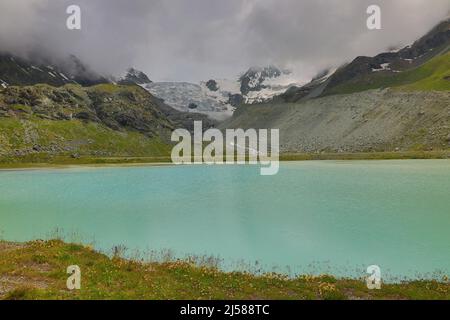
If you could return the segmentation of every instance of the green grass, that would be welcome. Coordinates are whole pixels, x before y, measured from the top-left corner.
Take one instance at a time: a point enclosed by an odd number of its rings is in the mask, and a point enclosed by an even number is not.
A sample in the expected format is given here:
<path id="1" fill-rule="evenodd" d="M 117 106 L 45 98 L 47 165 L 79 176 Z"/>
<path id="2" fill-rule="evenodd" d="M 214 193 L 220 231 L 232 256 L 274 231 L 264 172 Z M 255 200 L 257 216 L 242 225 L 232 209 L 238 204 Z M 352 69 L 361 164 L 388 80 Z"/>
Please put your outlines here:
<path id="1" fill-rule="evenodd" d="M 120 91 L 122 87 L 122 86 L 114 84 L 101 84 L 90 87 L 89 86 L 89 90 L 92 90 L 105 93 L 112 94 Z"/>
<path id="2" fill-rule="evenodd" d="M 435 57 L 420 67 L 392 75 L 381 72 L 373 73 L 367 78 L 354 82 L 348 82 L 333 88 L 326 94 L 346 94 L 373 89 L 384 88 L 397 88 L 402 90 L 415 91 L 450 91 L 450 80 L 444 79 L 450 76 L 450 51 L 445 54 Z"/>
<path id="3" fill-rule="evenodd" d="M 36 241 L 24 244 L 0 242 L 0 299 L 179 299 L 287 299 L 291 300 L 312 299 L 450 299 L 450 284 L 445 276 L 441 281 L 419 281 L 395 284 L 383 284 L 382 290 L 368 290 L 363 279 L 337 279 L 331 276 L 300 276 L 292 279 L 276 274 L 257 276 L 247 273 L 225 273 L 213 267 L 196 265 L 190 261 L 178 261 L 159 263 L 144 263 L 115 257 L 111 258 L 83 245 L 64 243 L 58 240 Z M 78 265 L 81 270 L 81 290 L 69 291 L 66 287 L 67 274 L 66 270 L 69 265 Z"/>
<path id="4" fill-rule="evenodd" d="M 436 58 L 432 60 L 418 69 L 418 72 L 426 76 L 417 81 L 404 86 L 400 87 L 402 89 L 420 91 L 428 91 L 432 90 L 445 91 L 450 91 L 450 53 Z"/>
<path id="5" fill-rule="evenodd" d="M 151 138 L 134 131 L 117 131 L 95 122 L 85 122 L 78 120 L 49 120 L 30 115 L 27 119 L 9 118 L 0 117 L 0 168 L 31 167 L 35 166 L 58 165 L 125 164 L 131 163 L 135 164 L 140 163 L 171 162 L 170 156 L 171 146 L 157 138 Z M 412 150 L 401 152 L 334 153 L 290 154 L 280 154 L 280 160 L 285 161 L 312 160 L 343 160 L 392 159 L 446 159 L 450 157 L 450 150 L 422 151 L 423 146 L 416 145 Z M 25 150 L 24 154 L 16 154 L 17 151 Z M 37 150 L 33 150 L 36 145 L 40 146 Z M 52 153 L 51 148 L 56 148 Z"/>
<path id="6" fill-rule="evenodd" d="M 94 92 L 107 94 L 109 95 L 118 93 L 123 92 L 127 93 L 134 92 L 138 92 L 144 90 L 144 89 L 137 85 L 126 85 L 110 84 L 106 83 L 104 84 L 100 84 L 89 87 L 87 87 L 87 91 L 92 91 Z"/>
<path id="7" fill-rule="evenodd" d="M 78 158 L 74 158 L 70 156 L 58 155 L 60 156 L 50 156 L 47 154 L 38 153 L 21 157 L 6 157 L 0 158 L 0 169 L 29 168 L 65 167 L 70 165 L 93 166 L 124 165 L 140 165 L 163 164 L 172 164 L 170 156 L 132 157 L 118 157 L 82 156 Z M 421 151 L 399 152 L 383 152 L 361 153 L 331 153 L 309 154 L 284 154 L 280 155 L 280 161 L 301 161 L 324 160 L 389 160 L 422 159 L 450 159 L 450 150 L 446 151 Z"/>
<path id="8" fill-rule="evenodd" d="M 9 161 L 14 162 L 22 162 L 27 159 L 35 159 L 76 154 L 81 156 L 116 157 L 164 157 L 170 155 L 170 146 L 157 138 L 150 138 L 138 132 L 132 131 L 116 131 L 95 122 L 83 122 L 79 120 L 64 120 L 57 121 L 41 119 L 36 117 L 20 120 L 16 118 L 0 118 L 0 153 L 10 153 L 16 150 L 28 150 L 39 144 L 40 149 L 23 157 L 17 156 L 10 156 Z M 48 152 L 53 147 L 57 155 L 51 156 L 52 152 Z"/>
<path id="9" fill-rule="evenodd" d="M 32 113 L 32 108 L 29 106 L 19 104 L 16 104 L 9 106 L 9 109 L 15 112 L 21 112 L 28 113 Z"/>

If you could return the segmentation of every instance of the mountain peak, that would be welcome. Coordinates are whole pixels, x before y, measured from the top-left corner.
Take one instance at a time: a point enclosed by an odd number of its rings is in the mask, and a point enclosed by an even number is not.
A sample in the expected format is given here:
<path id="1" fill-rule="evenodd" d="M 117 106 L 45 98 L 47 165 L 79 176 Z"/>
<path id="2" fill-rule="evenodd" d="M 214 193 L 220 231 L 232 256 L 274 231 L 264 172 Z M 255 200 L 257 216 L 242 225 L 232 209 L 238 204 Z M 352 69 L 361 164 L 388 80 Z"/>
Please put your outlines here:
<path id="1" fill-rule="evenodd" d="M 134 68 L 129 68 L 127 71 L 126 75 L 118 82 L 121 84 L 134 84 L 141 85 L 145 84 L 152 83 L 152 82 L 147 75 L 143 72 Z"/>
<path id="2" fill-rule="evenodd" d="M 238 79 L 241 84 L 241 93 L 245 95 L 252 91 L 259 91 L 265 88 L 263 83 L 267 79 L 271 79 L 279 77 L 286 72 L 279 69 L 279 68 L 273 65 L 270 65 L 265 67 L 261 67 L 255 66 L 250 68 Z"/>

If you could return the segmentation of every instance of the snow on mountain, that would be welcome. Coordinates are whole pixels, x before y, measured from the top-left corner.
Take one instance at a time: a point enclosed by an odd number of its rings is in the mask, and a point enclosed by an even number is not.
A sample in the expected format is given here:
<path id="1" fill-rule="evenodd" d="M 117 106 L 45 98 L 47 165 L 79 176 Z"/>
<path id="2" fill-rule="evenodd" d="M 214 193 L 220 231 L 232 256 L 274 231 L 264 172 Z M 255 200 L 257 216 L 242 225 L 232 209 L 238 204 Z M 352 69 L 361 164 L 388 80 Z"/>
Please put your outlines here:
<path id="1" fill-rule="evenodd" d="M 8 87 L 8 83 L 4 81 L 1 79 L 0 80 L 0 85 L 3 89 L 4 88 Z"/>
<path id="2" fill-rule="evenodd" d="M 312 82 L 318 84 L 322 83 L 329 79 L 338 69 L 339 68 L 329 68 L 331 69 L 327 69 L 321 72 L 310 81 Z"/>
<path id="3" fill-rule="evenodd" d="M 268 101 L 277 96 L 283 93 L 292 86 L 297 86 L 305 84 L 305 81 L 298 80 L 298 77 L 292 72 L 288 70 L 281 70 L 274 66 L 266 67 L 253 67 L 249 69 L 235 80 L 219 79 L 221 80 L 210 80 L 205 83 L 200 84 L 206 89 L 209 96 L 214 96 L 221 101 L 232 105 L 237 108 L 241 103 L 249 104 L 260 103 Z"/>
<path id="4" fill-rule="evenodd" d="M 252 67 L 235 79 L 211 79 L 198 84 L 183 82 L 152 82 L 141 72 L 131 68 L 128 74 L 120 81 L 125 82 L 133 82 L 141 86 L 147 90 L 153 95 L 163 100 L 167 104 L 180 111 L 187 112 L 193 112 L 205 114 L 211 118 L 217 120 L 223 120 L 231 116 L 237 107 L 243 104 L 249 104 L 265 102 L 270 100 L 274 97 L 283 93 L 292 86 L 305 84 L 297 80 L 295 76 L 292 72 L 285 70 L 281 70 L 274 66 L 262 67 Z"/>
<path id="5" fill-rule="evenodd" d="M 257 72 L 254 77 L 250 81 L 250 86 L 246 90 L 245 101 L 247 104 L 251 104 L 265 102 L 270 100 L 274 97 L 284 93 L 291 87 L 305 84 L 305 82 L 298 79 L 293 72 L 285 70 L 281 71 L 272 66 L 271 71 L 267 72 L 268 71 Z M 241 80 L 241 89 L 244 91 L 242 87 L 244 84 Z"/>
<path id="6" fill-rule="evenodd" d="M 141 86 L 151 93 L 151 94 L 163 100 L 168 105 L 182 112 L 192 112 L 206 114 L 211 118 L 217 120 L 223 120 L 229 117 L 233 114 L 235 108 L 228 103 L 228 97 L 223 96 L 218 92 L 211 91 L 204 85 L 182 82 L 156 82 L 143 85 Z"/>

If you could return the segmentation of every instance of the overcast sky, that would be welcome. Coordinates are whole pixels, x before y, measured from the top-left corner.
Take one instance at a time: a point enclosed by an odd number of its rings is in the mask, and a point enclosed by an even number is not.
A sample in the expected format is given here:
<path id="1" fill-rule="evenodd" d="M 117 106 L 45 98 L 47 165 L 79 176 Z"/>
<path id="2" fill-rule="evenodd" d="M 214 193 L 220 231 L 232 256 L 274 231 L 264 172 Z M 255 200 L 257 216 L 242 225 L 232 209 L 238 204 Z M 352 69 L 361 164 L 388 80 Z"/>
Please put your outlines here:
<path id="1" fill-rule="evenodd" d="M 146 72 L 152 80 L 192 81 L 207 80 L 211 78 L 232 78 L 251 66 L 273 64 L 293 69 L 304 77 L 310 77 L 322 69 L 348 61 L 359 55 L 373 55 L 391 46 L 407 45 L 415 40 L 450 13 L 450 0 L 69 0 L 0 0 L 0 49 L 23 53 L 35 49 L 58 58 L 73 53 L 94 69 L 107 74 L 119 74 L 132 65 Z M 66 7 L 71 4 L 80 5 L 82 12 L 82 31 L 75 31 L 66 29 Z M 369 31 L 366 26 L 366 9 L 371 4 L 378 4 L 382 9 L 382 31 Z"/>

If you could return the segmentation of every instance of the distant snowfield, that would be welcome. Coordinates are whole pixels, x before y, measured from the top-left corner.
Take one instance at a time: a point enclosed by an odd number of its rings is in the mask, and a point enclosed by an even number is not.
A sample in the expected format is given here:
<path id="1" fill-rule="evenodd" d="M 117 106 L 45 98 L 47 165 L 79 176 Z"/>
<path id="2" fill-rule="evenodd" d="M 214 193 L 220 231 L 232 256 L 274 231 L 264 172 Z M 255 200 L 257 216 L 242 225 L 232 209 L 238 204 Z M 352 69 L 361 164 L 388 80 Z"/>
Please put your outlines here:
<path id="1" fill-rule="evenodd" d="M 195 84 L 183 82 L 158 82 L 143 85 L 143 87 L 153 95 L 163 100 L 168 105 L 182 112 L 192 112 L 206 114 L 211 118 L 217 120 L 224 120 L 232 116 L 235 108 L 228 103 L 228 95 L 223 95 L 217 92 L 212 92 L 204 85 Z"/>
<path id="2" fill-rule="evenodd" d="M 261 83 L 263 87 L 258 90 L 248 92 L 245 96 L 241 94 L 241 84 L 239 80 L 219 79 L 213 80 L 217 83 L 218 91 L 211 91 L 206 85 L 206 81 L 197 84 L 184 82 L 155 82 L 141 85 L 153 95 L 163 100 L 168 105 L 182 112 L 194 112 L 208 115 L 210 118 L 221 121 L 231 117 L 236 109 L 230 102 L 230 96 L 237 95 L 241 95 L 244 102 L 248 104 L 260 103 L 268 101 L 274 97 L 283 93 L 291 86 L 300 86 L 306 84 L 307 81 L 300 81 L 294 77 L 292 73 L 284 73 L 277 77 L 267 78 Z M 251 79 L 250 86 L 252 89 L 252 84 L 259 85 L 257 73 L 255 79 Z"/>
<path id="3" fill-rule="evenodd" d="M 258 91 L 250 91 L 246 96 L 246 103 L 250 104 L 266 102 L 274 97 L 282 94 L 292 86 L 301 86 L 305 85 L 309 81 L 303 81 L 298 79 L 291 73 L 283 73 L 278 77 L 265 79 L 262 84 L 265 88 Z"/>

